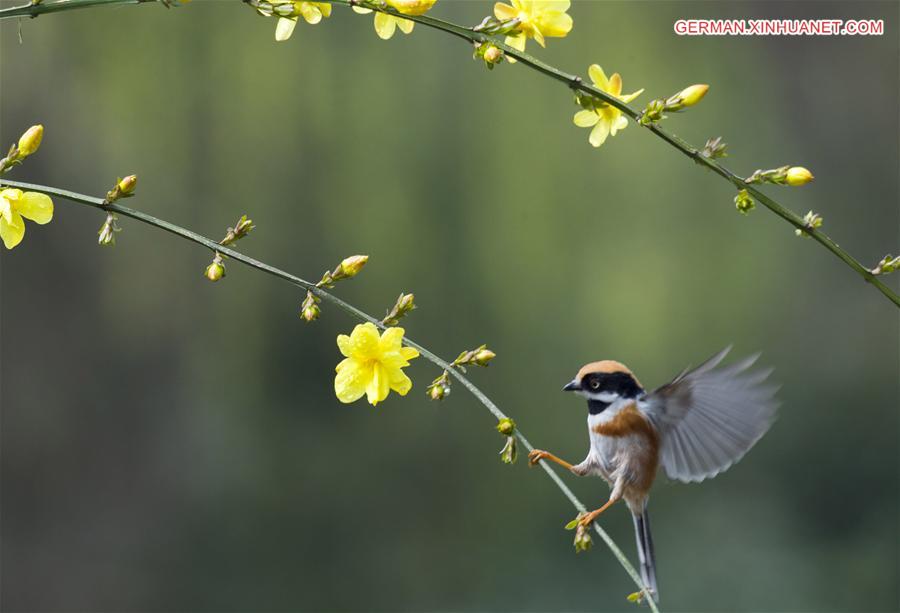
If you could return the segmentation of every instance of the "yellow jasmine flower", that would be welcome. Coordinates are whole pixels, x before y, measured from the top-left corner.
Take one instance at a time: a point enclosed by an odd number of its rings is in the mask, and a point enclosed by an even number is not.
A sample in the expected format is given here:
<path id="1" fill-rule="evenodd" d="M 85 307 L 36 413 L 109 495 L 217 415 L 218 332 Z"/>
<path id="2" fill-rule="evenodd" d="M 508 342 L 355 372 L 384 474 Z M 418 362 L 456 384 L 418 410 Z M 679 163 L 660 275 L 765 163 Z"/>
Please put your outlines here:
<path id="1" fill-rule="evenodd" d="M 12 249 L 21 242 L 25 233 L 25 226 L 23 217 L 42 225 L 47 223 L 52 219 L 53 211 L 53 203 L 49 196 L 34 192 L 23 192 L 18 189 L 3 189 L 0 193 L 0 235 L 7 249 Z"/>
<path id="2" fill-rule="evenodd" d="M 415 25 L 413 21 L 385 13 L 377 12 L 374 18 L 374 25 L 377 35 L 384 40 L 390 39 L 398 28 L 405 34 L 411 33 Z M 421 15 L 430 10 L 437 0 L 386 0 L 386 4 L 404 15 Z M 354 6 L 353 10 L 360 14 L 366 14 L 373 11 L 362 7 Z"/>
<path id="3" fill-rule="evenodd" d="M 520 51 L 524 51 L 527 38 L 533 38 L 540 46 L 545 47 L 545 37 L 565 37 L 573 27 L 573 20 L 566 12 L 570 6 L 570 0 L 511 0 L 512 5 L 496 2 L 494 9 L 495 16 L 502 21 L 519 20 L 518 32 L 507 37 L 505 41 L 508 45 Z"/>
<path id="4" fill-rule="evenodd" d="M 278 19 L 275 37 L 279 42 L 288 40 L 292 34 L 299 18 L 302 16 L 307 23 L 314 25 L 331 15 L 332 5 L 326 2 L 298 1 L 294 1 L 291 13 Z"/>
<path id="5" fill-rule="evenodd" d="M 411 381 L 401 369 L 409 365 L 409 360 L 419 357 L 419 352 L 415 348 L 401 346 L 405 329 L 397 327 L 388 328 L 379 336 L 378 329 L 373 323 L 364 323 L 356 326 L 350 336 L 340 334 L 337 338 L 337 345 L 345 358 L 337 365 L 334 385 L 336 397 L 343 403 L 351 403 L 366 395 L 369 403 L 375 405 L 386 398 L 391 389 L 404 397 L 412 387 Z"/>
<path id="6" fill-rule="evenodd" d="M 593 127 L 588 141 L 595 147 L 601 146 L 610 134 L 614 135 L 627 126 L 627 120 L 620 110 L 607 104 L 603 104 L 592 110 L 582 110 L 574 115 L 574 124 L 579 127 Z M 633 100 L 642 93 L 643 89 L 628 95 L 621 95 L 622 85 L 622 77 L 616 72 L 608 80 L 600 65 L 594 64 L 589 67 L 589 76 L 597 88 L 627 103 Z"/>

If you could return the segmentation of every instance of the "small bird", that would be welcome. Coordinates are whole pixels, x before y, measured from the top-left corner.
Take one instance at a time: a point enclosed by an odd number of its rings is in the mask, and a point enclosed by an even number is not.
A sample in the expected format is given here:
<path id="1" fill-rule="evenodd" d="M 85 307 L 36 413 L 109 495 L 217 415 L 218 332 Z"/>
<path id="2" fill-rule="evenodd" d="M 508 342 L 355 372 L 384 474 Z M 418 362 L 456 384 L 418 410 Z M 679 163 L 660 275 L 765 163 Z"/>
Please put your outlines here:
<path id="1" fill-rule="evenodd" d="M 600 475 L 613 489 L 607 502 L 581 519 L 579 523 L 587 528 L 602 512 L 623 498 L 633 516 L 642 580 L 654 600 L 659 600 L 653 544 L 647 508 L 648 495 L 660 464 L 669 478 L 683 482 L 699 482 L 719 474 L 738 461 L 768 430 L 775 417 L 777 387 L 765 382 L 772 370 L 750 371 L 758 355 L 725 367 L 718 367 L 729 351 L 729 346 L 693 370 L 687 369 L 668 383 L 648 393 L 627 367 L 617 361 L 607 360 L 586 364 L 562 390 L 577 393 L 587 399 L 590 448 L 584 461 L 575 466 L 546 451 L 535 449 L 528 455 L 531 466 L 542 460 L 553 461 L 579 476 Z"/>

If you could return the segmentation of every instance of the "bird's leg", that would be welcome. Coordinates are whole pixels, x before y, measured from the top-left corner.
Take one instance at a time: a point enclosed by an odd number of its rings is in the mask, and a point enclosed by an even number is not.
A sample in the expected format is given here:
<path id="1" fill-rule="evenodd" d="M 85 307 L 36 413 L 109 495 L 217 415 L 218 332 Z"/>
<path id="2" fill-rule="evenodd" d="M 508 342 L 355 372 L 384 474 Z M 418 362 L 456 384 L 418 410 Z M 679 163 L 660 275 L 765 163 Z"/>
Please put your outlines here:
<path id="1" fill-rule="evenodd" d="M 624 484 L 619 481 L 617 481 L 608 501 L 599 508 L 587 514 L 578 521 L 581 526 L 588 527 L 597 517 L 621 498 Z"/>
<path id="2" fill-rule="evenodd" d="M 546 451 L 535 449 L 528 454 L 529 464 L 532 466 L 536 465 L 540 460 L 546 459 L 553 462 L 571 471 L 573 467 L 573 465 Z"/>

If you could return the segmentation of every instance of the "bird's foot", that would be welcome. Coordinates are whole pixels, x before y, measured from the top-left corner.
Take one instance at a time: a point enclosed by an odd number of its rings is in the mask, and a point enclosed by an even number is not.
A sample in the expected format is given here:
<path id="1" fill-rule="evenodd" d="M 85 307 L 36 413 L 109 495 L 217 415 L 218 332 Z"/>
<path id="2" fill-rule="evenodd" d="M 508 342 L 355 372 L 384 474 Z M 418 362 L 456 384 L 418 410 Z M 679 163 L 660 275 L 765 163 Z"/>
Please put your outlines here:
<path id="1" fill-rule="evenodd" d="M 551 455 L 545 451 L 537 449 L 531 450 L 528 455 L 528 461 L 530 466 L 534 466 L 541 460 L 546 458 Z"/>

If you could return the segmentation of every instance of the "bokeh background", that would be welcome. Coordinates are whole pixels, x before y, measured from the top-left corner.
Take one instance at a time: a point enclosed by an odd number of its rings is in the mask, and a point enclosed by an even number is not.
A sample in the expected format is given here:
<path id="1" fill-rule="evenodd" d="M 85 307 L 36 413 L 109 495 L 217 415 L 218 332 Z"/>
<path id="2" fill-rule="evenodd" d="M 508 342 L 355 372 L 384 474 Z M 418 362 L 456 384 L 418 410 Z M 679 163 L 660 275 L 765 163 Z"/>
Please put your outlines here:
<path id="1" fill-rule="evenodd" d="M 651 500 L 663 606 L 672 611 L 889 611 L 898 608 L 898 320 L 896 308 L 831 255 L 761 207 L 745 218 L 734 211 L 733 189 L 634 125 L 595 151 L 571 121 L 576 108 L 567 89 L 519 66 L 484 71 L 465 44 L 424 27 L 382 43 L 368 18 L 340 9 L 316 28 L 301 23 L 288 43 L 273 42 L 274 23 L 236 2 L 197 1 L 176 11 L 153 5 L 73 12 L 2 24 L 2 143 L 10 143 L 33 122 L 47 127 L 42 149 L 9 177 L 103 195 L 117 176 L 137 172 L 140 194 L 127 204 L 217 238 L 244 212 L 259 226 L 240 249 L 312 280 L 347 254 L 370 253 L 367 270 L 336 293 L 373 314 L 383 314 L 400 291 L 414 291 L 420 308 L 404 322 L 409 335 L 447 358 L 485 341 L 500 355 L 490 367 L 470 374 L 536 444 L 577 461 L 586 453 L 585 407 L 559 389 L 584 361 L 622 359 L 651 387 L 732 342 L 738 355 L 760 351 L 782 386 L 780 420 L 736 468 L 700 486 L 658 482 Z M 299 290 L 234 263 L 219 285 L 202 279 L 208 252 L 128 219 L 113 251 L 95 245 L 102 213 L 57 199 L 53 224 L 29 227 L 23 245 L 2 255 L 2 605 L 8 611 L 553 611 L 624 610 L 633 585 L 602 544 L 577 557 L 564 526 L 574 511 L 541 471 L 501 465 L 493 417 L 459 387 L 443 404 L 427 401 L 424 387 L 439 372 L 421 358 L 410 369 L 414 391 L 378 406 L 340 405 L 331 391 L 337 336 L 356 323 L 328 304 L 314 326 L 298 320 Z M 574 32 L 539 52 L 546 60 L 582 74 L 594 62 L 624 75 L 625 91 L 648 88 L 640 103 L 696 82 L 713 85 L 702 105 L 665 123 L 696 145 L 721 134 L 730 145 L 727 164 L 742 174 L 791 162 L 812 168 L 818 180 L 802 189 L 767 188 L 795 211 L 817 210 L 839 243 L 870 265 L 898 246 L 898 14 L 896 3 L 582 2 L 573 3 Z M 881 37 L 677 37 L 676 18 L 884 18 Z M 433 13 L 471 25 L 489 13 L 491 3 L 442 1 Z M 634 560 L 632 521 L 622 507 L 603 516 L 603 524 Z M 592 507 L 607 498 L 605 483 L 564 477 Z"/>

